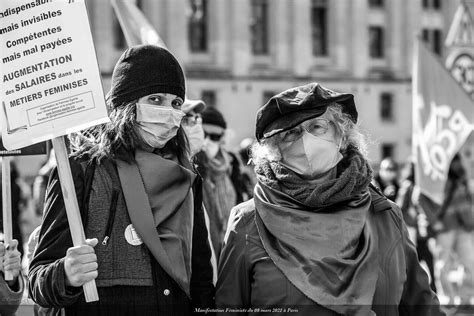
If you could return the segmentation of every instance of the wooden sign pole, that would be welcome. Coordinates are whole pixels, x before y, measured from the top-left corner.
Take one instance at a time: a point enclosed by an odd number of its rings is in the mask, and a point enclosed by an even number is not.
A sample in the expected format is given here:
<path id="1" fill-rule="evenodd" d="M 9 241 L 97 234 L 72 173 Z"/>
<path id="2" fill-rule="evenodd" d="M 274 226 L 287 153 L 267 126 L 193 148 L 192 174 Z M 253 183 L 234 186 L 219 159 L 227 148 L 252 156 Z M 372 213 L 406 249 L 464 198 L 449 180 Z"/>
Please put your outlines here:
<path id="1" fill-rule="evenodd" d="M 53 146 L 55 153 L 57 164 L 57 168 L 58 172 L 68 220 L 74 246 L 85 245 L 85 235 L 79 208 L 76 195 L 75 188 L 69 163 L 64 137 L 60 136 L 52 139 Z M 83 285 L 86 302 L 99 301 L 95 280 L 91 280 Z"/>
<path id="2" fill-rule="evenodd" d="M 10 168 L 10 164 L 11 158 L 5 155 L 2 159 L 2 181 L 3 219 L 3 223 L 4 243 L 6 246 L 10 244 L 12 240 L 12 225 L 11 202 L 11 185 Z M 4 271 L 5 280 L 9 281 L 13 280 L 13 276 L 11 271 Z M 19 248 L 23 245 L 18 245 Z"/>

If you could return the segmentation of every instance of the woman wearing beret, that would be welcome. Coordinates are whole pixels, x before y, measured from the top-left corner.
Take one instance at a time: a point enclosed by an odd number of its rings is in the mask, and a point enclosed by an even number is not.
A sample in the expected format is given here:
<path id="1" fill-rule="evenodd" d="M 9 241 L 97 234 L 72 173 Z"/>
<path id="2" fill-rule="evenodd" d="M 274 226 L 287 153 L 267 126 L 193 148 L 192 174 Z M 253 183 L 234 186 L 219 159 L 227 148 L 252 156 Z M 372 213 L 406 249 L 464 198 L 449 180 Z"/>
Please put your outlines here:
<path id="1" fill-rule="evenodd" d="M 214 294 L 212 279 L 211 254 L 202 210 L 201 181 L 190 166 L 187 140 L 180 124 L 184 114 L 181 109 L 185 94 L 185 78 L 179 63 L 170 52 L 157 46 L 144 45 L 133 47 L 124 52 L 115 67 L 112 77 L 112 87 L 107 97 L 111 122 L 74 137 L 71 141 L 73 152 L 70 162 L 88 245 L 73 247 L 57 172 L 53 171 L 45 198 L 44 218 L 37 247 L 29 269 L 29 293 L 41 307 L 64 308 L 67 315 L 189 315 L 197 307 L 212 307 Z M 81 285 L 94 279 L 98 288 L 99 302 L 85 303 Z"/>
<path id="2" fill-rule="evenodd" d="M 416 252 L 408 237 L 399 208 L 371 186 L 372 172 L 366 157 L 364 138 L 357 128 L 357 113 L 352 95 L 329 90 L 315 83 L 285 91 L 271 98 L 257 113 L 256 134 L 258 142 L 252 152 L 258 179 L 255 189 L 254 199 L 235 207 L 231 216 L 220 258 L 216 297 L 216 306 L 233 311 L 245 311 L 251 315 L 265 312 L 269 314 L 332 315 L 441 315 L 438 299 L 430 289 L 427 275 L 418 262 Z"/>

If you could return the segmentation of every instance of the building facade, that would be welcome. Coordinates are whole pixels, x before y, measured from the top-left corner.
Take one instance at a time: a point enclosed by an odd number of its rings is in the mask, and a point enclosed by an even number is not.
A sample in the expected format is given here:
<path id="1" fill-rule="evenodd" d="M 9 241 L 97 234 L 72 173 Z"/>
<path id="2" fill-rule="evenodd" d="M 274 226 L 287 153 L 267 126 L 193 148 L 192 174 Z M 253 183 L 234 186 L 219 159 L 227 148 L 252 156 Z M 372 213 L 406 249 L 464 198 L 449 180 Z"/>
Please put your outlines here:
<path id="1" fill-rule="evenodd" d="M 187 78 L 188 98 L 201 99 L 221 110 L 229 122 L 228 147 L 233 148 L 245 137 L 253 137 L 256 111 L 271 95 L 293 86 L 315 81 L 335 90 L 354 93 L 359 111 L 362 128 L 369 134 L 371 140 L 370 157 L 374 163 L 389 155 L 402 162 L 411 154 L 411 86 L 412 52 L 416 35 L 428 42 L 433 51 L 444 58 L 444 40 L 460 0 L 135 0 L 170 49 L 184 66 Z M 126 46 L 113 10 L 108 1 L 87 1 L 101 71 L 104 76 L 104 87 L 107 91 L 114 64 Z"/>
<path id="2" fill-rule="evenodd" d="M 402 163 L 411 155 L 411 115 L 412 93 L 411 89 L 412 53 L 416 36 L 421 37 L 442 58 L 446 57 L 444 42 L 452 20 L 461 0 L 130 0 L 135 2 L 158 32 L 168 47 L 177 57 L 184 67 L 187 78 L 187 96 L 192 99 L 204 99 L 208 105 L 217 107 L 228 120 L 227 146 L 233 150 L 244 137 L 254 137 L 256 111 L 274 94 L 291 87 L 315 81 L 335 90 L 354 93 L 362 128 L 370 137 L 370 158 L 375 166 L 383 157 L 390 156 Z M 104 90 L 108 91 L 114 65 L 126 47 L 126 43 L 112 7 L 109 1 L 86 0 L 99 64 L 103 77 Z"/>

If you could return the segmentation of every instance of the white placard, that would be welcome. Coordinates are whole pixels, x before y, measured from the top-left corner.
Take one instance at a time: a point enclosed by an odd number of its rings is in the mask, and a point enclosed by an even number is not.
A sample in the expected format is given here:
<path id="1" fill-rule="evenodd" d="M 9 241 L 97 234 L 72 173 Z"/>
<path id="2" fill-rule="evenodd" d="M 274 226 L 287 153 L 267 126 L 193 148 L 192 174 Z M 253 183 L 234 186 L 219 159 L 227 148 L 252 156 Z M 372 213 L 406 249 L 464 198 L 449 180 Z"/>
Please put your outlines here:
<path id="1" fill-rule="evenodd" d="M 1 101 L 1 123 L 4 147 L 11 150 L 64 135 L 107 122 L 108 118 L 100 76 L 86 9 L 83 0 L 70 3 L 66 0 L 0 0 L 0 62 L 1 88 L 0 95 Z"/>

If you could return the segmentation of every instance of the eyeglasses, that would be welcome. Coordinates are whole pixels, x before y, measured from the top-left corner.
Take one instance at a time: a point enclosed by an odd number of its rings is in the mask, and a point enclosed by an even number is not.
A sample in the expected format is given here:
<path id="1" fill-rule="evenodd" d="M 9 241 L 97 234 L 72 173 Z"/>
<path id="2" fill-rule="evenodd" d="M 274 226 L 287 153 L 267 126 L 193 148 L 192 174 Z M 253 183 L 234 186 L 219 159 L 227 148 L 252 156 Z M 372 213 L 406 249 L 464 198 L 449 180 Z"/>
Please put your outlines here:
<path id="1" fill-rule="evenodd" d="M 216 141 L 214 142 L 220 141 L 223 136 L 223 134 L 219 134 L 209 133 L 205 132 L 205 137 L 211 139 L 209 140 Z"/>
<path id="2" fill-rule="evenodd" d="M 188 115 L 183 118 L 182 123 L 183 125 L 191 127 L 200 124 L 202 124 L 202 119 L 200 115 Z"/>
<path id="3" fill-rule="evenodd" d="M 315 136 L 321 136 L 327 133 L 330 126 L 330 122 L 326 119 L 319 118 L 315 118 L 306 121 L 299 125 L 289 130 L 285 131 L 275 135 L 280 142 L 293 142 L 297 140 L 302 137 L 304 130 L 311 134 Z"/>

